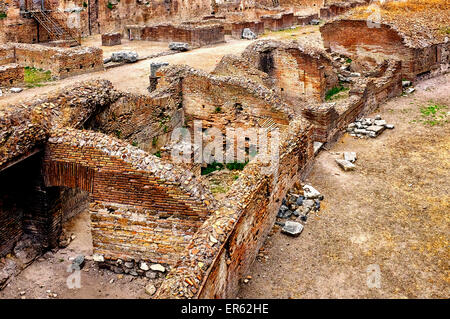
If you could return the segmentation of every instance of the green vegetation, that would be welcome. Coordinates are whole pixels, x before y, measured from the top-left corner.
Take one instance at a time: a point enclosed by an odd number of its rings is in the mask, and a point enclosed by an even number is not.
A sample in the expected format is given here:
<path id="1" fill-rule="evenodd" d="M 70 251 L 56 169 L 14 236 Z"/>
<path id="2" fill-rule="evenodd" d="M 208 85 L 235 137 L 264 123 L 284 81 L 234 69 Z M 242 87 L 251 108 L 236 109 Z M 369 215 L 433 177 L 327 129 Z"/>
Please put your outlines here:
<path id="1" fill-rule="evenodd" d="M 350 64 L 352 61 L 352 59 L 348 58 L 345 60 L 347 61 L 345 62 Z"/>
<path id="2" fill-rule="evenodd" d="M 420 108 L 421 119 L 417 121 L 427 125 L 432 126 L 439 125 L 443 125 L 444 123 L 448 123 L 448 117 L 449 113 L 447 110 L 448 106 L 437 103 L 430 101 L 430 105 Z"/>
<path id="3" fill-rule="evenodd" d="M 52 80 L 51 71 L 45 71 L 41 69 L 37 69 L 33 67 L 25 67 L 24 70 L 24 80 L 28 88 L 37 87 L 41 87 L 43 82 L 48 82 Z"/>
<path id="4" fill-rule="evenodd" d="M 4 12 L 0 12 L 0 19 L 3 19 L 7 17 L 7 14 Z"/>
<path id="5" fill-rule="evenodd" d="M 114 8 L 114 5 L 110 2 L 107 3 L 107 8 L 111 10 Z"/>
<path id="6" fill-rule="evenodd" d="M 215 113 L 221 113 L 222 111 L 221 107 L 219 106 L 218 105 L 215 109 Z"/>
<path id="7" fill-rule="evenodd" d="M 215 162 L 212 163 L 207 165 L 207 167 L 202 167 L 201 172 L 202 175 L 207 175 L 215 171 L 219 171 L 225 168 L 225 167 L 229 170 L 243 170 L 244 168 L 248 163 L 248 161 L 244 162 L 246 163 L 242 163 L 236 162 L 224 164 Z"/>
<path id="8" fill-rule="evenodd" d="M 138 145 L 139 144 L 135 141 L 133 141 L 132 144 L 132 146 L 137 147 Z"/>
<path id="9" fill-rule="evenodd" d="M 159 158 L 161 158 L 161 151 L 157 151 L 154 155 Z"/>
<path id="10" fill-rule="evenodd" d="M 120 130 L 115 130 L 116 137 L 119 139 L 121 139 L 122 133 Z"/>
<path id="11" fill-rule="evenodd" d="M 446 34 L 450 34 L 450 26 L 445 26 L 447 27 L 443 27 L 440 29 L 441 33 Z"/>
<path id="12" fill-rule="evenodd" d="M 156 146 L 158 141 L 158 137 L 154 136 L 156 137 L 153 137 L 152 142 L 152 146 L 155 147 Z"/>
<path id="13" fill-rule="evenodd" d="M 344 92 L 349 90 L 349 88 L 347 88 L 341 85 L 334 87 L 326 92 L 325 96 L 325 100 L 328 101 L 330 101 L 338 98 L 335 96 L 341 92 Z"/>

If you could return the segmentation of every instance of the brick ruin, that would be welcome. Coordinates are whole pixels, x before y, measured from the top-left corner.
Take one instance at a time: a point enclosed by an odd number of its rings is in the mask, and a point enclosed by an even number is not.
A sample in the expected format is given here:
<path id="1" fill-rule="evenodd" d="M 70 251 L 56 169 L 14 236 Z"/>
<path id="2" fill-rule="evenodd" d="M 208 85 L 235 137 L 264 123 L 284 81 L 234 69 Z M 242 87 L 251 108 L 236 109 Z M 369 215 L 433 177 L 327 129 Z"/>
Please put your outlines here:
<path id="1" fill-rule="evenodd" d="M 183 65 L 160 64 L 151 70 L 149 94 L 142 95 L 120 92 L 107 80 L 90 81 L 65 88 L 38 100 L 0 108 L 0 258 L 12 254 L 20 270 L 49 248 L 57 247 L 62 223 L 84 207 L 90 211 L 94 252 L 101 267 L 106 267 L 117 273 L 146 276 L 142 263 L 163 264 L 169 271 L 156 294 L 156 298 L 231 298 L 236 296 L 241 278 L 249 269 L 273 225 L 282 200 L 293 185 L 307 175 L 314 160 L 314 142 L 331 143 L 337 139 L 350 122 L 374 110 L 382 103 L 402 93 L 402 79 L 416 80 L 425 74 L 434 75 L 448 72 L 449 43 L 437 34 L 430 39 L 405 33 L 398 21 L 383 21 L 379 28 L 370 28 L 357 15 L 359 3 L 345 6 L 350 15 L 328 20 L 320 29 L 324 47 L 311 47 L 295 41 L 257 40 L 238 55 L 225 55 L 210 73 Z M 277 170 L 269 169 L 269 164 L 250 160 L 220 202 L 215 198 L 199 172 L 199 166 L 174 162 L 168 154 L 176 147 L 169 141 L 175 129 L 184 128 L 195 136 L 195 121 L 201 121 L 203 128 L 214 128 L 224 132 L 228 129 L 266 128 L 269 132 L 280 131 L 280 153 Z M 103 68 L 99 52 L 82 48 L 63 49 L 20 43 L 0 47 L 0 64 L 42 67 L 61 77 L 69 76 L 86 69 L 86 61 L 94 62 L 89 70 Z M 183 41 L 198 46 L 223 38 L 226 26 L 216 23 L 216 17 L 202 22 L 125 26 L 133 39 Z M 296 20 L 295 14 L 244 1 L 215 1 L 214 13 L 239 17 L 228 30 L 237 37 L 245 25 L 260 30 L 261 24 L 251 24 L 241 13 L 259 14 L 266 28 L 279 29 L 314 18 L 316 13 Z M 159 3 L 151 10 L 184 15 L 194 14 L 195 9 L 178 1 Z M 332 101 L 326 99 L 327 92 L 339 85 L 345 86 L 347 93 Z M 123 13 L 124 7 L 119 1 L 111 11 L 110 24 Z M 196 9 L 211 15 L 203 1 L 199 1 Z M 44 56 L 54 65 L 44 65 L 39 56 Z M 7 283 L 8 278 L 0 277 L 0 289 Z M 27 250 L 26 258 L 21 254 L 24 246 Z"/>

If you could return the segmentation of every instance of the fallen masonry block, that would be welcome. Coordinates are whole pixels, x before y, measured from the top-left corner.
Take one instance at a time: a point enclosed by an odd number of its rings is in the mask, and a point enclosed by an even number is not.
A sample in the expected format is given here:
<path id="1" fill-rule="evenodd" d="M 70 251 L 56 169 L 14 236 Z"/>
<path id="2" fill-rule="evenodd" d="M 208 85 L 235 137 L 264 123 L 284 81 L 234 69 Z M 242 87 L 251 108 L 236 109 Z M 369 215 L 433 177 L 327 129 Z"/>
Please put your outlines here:
<path id="1" fill-rule="evenodd" d="M 191 50 L 188 43 L 180 42 L 172 42 L 170 43 L 169 44 L 169 48 L 170 50 L 183 52 Z"/>
<path id="2" fill-rule="evenodd" d="M 349 162 L 354 163 L 357 159 L 357 157 L 356 152 L 344 152 L 344 160 L 349 161 Z"/>
<path id="3" fill-rule="evenodd" d="M 133 51 L 119 51 L 121 52 L 116 52 L 112 53 L 111 60 L 111 61 L 116 62 L 122 62 L 133 63 L 137 61 L 138 57 L 138 53 Z"/>
<path id="4" fill-rule="evenodd" d="M 245 28 L 243 31 L 242 36 L 243 39 L 252 40 L 257 39 L 257 35 L 251 30 L 249 28 Z"/>
<path id="5" fill-rule="evenodd" d="M 388 123 L 384 120 L 375 120 L 374 123 L 376 126 L 384 126 Z"/>
<path id="6" fill-rule="evenodd" d="M 320 192 L 316 190 L 316 189 L 309 185 L 304 185 L 303 187 L 304 193 L 304 197 L 307 199 L 313 199 L 318 198 L 321 196 Z"/>
<path id="7" fill-rule="evenodd" d="M 392 124 L 386 124 L 385 127 L 387 129 L 393 129 L 396 127 Z"/>
<path id="8" fill-rule="evenodd" d="M 345 171 L 350 171 L 355 169 L 357 167 L 354 164 L 346 160 L 338 159 L 336 159 L 337 164 Z"/>
<path id="9" fill-rule="evenodd" d="M 300 235 L 303 230 L 304 226 L 300 223 L 292 221 L 286 221 L 281 231 L 285 234 L 296 237 Z"/>
<path id="10" fill-rule="evenodd" d="M 372 125 L 367 128 L 367 131 L 373 132 L 377 135 L 379 135 L 383 132 L 385 128 L 384 126 Z"/>

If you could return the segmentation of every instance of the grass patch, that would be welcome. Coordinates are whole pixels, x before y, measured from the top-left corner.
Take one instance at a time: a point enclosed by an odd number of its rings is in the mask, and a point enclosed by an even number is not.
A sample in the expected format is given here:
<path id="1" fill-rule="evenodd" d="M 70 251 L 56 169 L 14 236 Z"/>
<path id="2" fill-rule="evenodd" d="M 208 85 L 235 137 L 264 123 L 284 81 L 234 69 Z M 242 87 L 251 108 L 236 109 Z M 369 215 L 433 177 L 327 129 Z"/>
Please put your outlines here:
<path id="1" fill-rule="evenodd" d="M 207 165 L 207 167 L 202 167 L 201 170 L 201 175 L 207 175 L 215 171 L 219 171 L 225 168 L 229 170 L 243 170 L 248 163 L 248 161 L 244 162 L 246 163 L 242 163 L 236 162 L 224 164 L 215 162 L 212 163 Z"/>
<path id="2" fill-rule="evenodd" d="M 225 166 L 221 163 L 214 162 L 210 164 L 209 163 L 206 167 L 202 167 L 201 170 L 201 175 L 207 175 L 215 171 L 219 171 L 223 169 L 224 167 Z"/>
<path id="3" fill-rule="evenodd" d="M 350 89 L 345 87 L 341 85 L 339 86 L 333 87 L 333 88 L 327 91 L 325 95 L 325 99 L 326 101 L 330 101 L 337 98 L 336 95 L 342 92 L 348 91 Z"/>
<path id="4" fill-rule="evenodd" d="M 24 70 L 24 81 L 27 87 L 29 88 L 42 86 L 41 82 L 42 83 L 52 81 L 51 71 L 45 71 L 41 69 L 37 69 L 33 67 L 25 67 Z"/>
<path id="5" fill-rule="evenodd" d="M 419 122 L 425 125 L 431 126 L 442 125 L 448 122 L 448 117 L 449 113 L 448 111 L 448 106 L 430 101 L 428 105 L 420 108 L 421 118 L 413 121 L 414 122 Z"/>

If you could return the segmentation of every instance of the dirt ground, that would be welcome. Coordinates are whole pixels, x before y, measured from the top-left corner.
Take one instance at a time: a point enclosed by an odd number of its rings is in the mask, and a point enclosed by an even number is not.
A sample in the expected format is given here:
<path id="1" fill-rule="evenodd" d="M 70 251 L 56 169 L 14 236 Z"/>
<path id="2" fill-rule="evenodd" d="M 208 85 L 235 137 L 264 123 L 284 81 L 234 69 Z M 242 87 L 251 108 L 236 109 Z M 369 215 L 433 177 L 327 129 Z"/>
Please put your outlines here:
<path id="1" fill-rule="evenodd" d="M 89 212 L 85 211 L 68 222 L 64 227 L 67 232 L 76 236 L 67 248 L 61 249 L 54 253 L 48 253 L 38 259 L 16 277 L 12 279 L 6 287 L 0 291 L 0 299 L 59 299 L 76 298 L 97 299 L 110 298 L 133 299 L 147 299 L 151 297 L 145 293 L 145 286 L 150 283 L 158 287 L 163 280 L 163 276 L 155 279 L 140 278 L 129 275 L 119 275 L 105 269 L 99 269 L 92 259 L 92 243 Z M 86 257 L 85 265 L 80 272 L 80 288 L 70 289 L 67 280 L 74 273 L 68 271 L 73 259 L 82 254 Z"/>
<path id="2" fill-rule="evenodd" d="M 417 92 L 409 96 L 396 98 L 383 105 L 372 116 L 379 114 L 390 123 L 395 124 L 395 129 L 386 131 L 376 139 L 356 139 L 346 134 L 328 150 L 322 150 L 307 181 L 325 196 L 321 210 L 308 218 L 302 234 L 296 238 L 288 237 L 278 231 L 266 242 L 265 251 L 267 258 L 257 258 L 249 273 L 253 277 L 247 284 L 241 284 L 240 298 L 448 298 L 450 294 L 450 253 L 449 248 L 450 230 L 450 126 L 448 122 L 442 125 L 428 126 L 416 120 L 421 118 L 420 108 L 436 103 L 447 106 L 443 116 L 450 120 L 450 75 L 421 82 L 417 88 Z M 341 157 L 344 150 L 357 152 L 356 170 L 352 172 L 342 172 L 334 160 Z M 368 274 L 377 264 L 380 270 L 380 288 L 374 287 L 374 273 Z"/>

